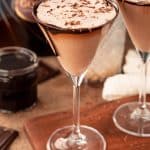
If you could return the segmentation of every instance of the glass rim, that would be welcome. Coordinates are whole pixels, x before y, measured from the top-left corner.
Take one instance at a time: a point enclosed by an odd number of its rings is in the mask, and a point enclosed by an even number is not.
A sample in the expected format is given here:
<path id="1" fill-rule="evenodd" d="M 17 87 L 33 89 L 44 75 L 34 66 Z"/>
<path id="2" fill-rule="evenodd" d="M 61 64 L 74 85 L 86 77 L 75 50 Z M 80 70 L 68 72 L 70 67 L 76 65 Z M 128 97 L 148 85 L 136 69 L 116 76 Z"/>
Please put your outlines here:
<path id="1" fill-rule="evenodd" d="M 119 11 L 119 9 L 116 2 L 111 0 L 105 0 L 115 8 L 116 14 L 112 19 L 103 24 L 99 26 L 94 27 L 89 29 L 90 28 L 80 28 L 74 29 L 68 28 L 64 28 L 50 24 L 42 22 L 40 19 L 39 20 L 36 14 L 36 10 L 40 3 L 44 1 L 42 0 L 38 0 L 40 1 L 36 1 L 34 4 L 32 13 L 33 17 L 37 23 L 41 24 L 39 25 L 45 25 L 43 26 L 48 27 L 61 32 L 68 33 L 68 32 L 71 33 L 83 33 L 96 30 L 103 27 L 103 26 L 112 22 L 113 22 L 118 15 Z M 47 0 L 43 0 L 45 1 Z"/>
<path id="2" fill-rule="evenodd" d="M 21 68 L 17 69 L 8 70 L 6 69 L 1 69 L 0 67 L 0 76 L 2 77 L 6 77 L 11 76 L 9 77 L 22 75 L 28 73 L 32 71 L 36 68 L 38 67 L 38 59 L 36 54 L 32 51 L 27 48 L 15 46 L 6 46 L 8 47 L 4 47 L 0 48 L 0 58 L 2 55 L 9 54 L 18 53 L 18 52 L 30 57 L 30 60 L 31 58 L 33 63 L 26 67 Z"/>
<path id="3" fill-rule="evenodd" d="M 149 7 L 150 5 L 150 3 L 145 3 L 139 2 L 135 2 L 128 0 L 117 0 L 123 3 L 126 3 L 137 6 L 142 6 Z"/>

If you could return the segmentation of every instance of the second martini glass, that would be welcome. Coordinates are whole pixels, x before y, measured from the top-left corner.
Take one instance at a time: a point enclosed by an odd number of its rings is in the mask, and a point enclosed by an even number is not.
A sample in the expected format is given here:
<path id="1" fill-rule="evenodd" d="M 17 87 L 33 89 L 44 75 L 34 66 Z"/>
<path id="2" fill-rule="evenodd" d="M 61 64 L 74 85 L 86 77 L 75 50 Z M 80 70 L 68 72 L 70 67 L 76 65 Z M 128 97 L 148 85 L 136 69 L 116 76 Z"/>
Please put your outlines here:
<path id="1" fill-rule="evenodd" d="M 132 135 L 143 137 L 150 137 L 150 103 L 146 102 L 146 88 L 147 68 L 148 58 L 150 50 L 150 1 L 144 0 L 137 0 L 139 1 L 133 0 L 123 0 L 125 1 L 118 0 L 119 5 L 123 16 L 126 27 L 133 42 L 136 48 L 137 54 L 140 55 L 143 63 L 142 70 L 142 76 L 141 80 L 142 80 L 140 96 L 139 97 L 139 102 L 132 102 L 121 105 L 115 112 L 113 118 L 115 125 L 122 131 Z"/>
<path id="2" fill-rule="evenodd" d="M 73 125 L 60 128 L 53 132 L 48 141 L 47 146 L 47 150 L 92 150 L 106 150 L 106 143 L 102 135 L 95 129 L 91 127 L 80 125 L 80 86 L 85 75 L 88 67 L 92 60 L 94 56 L 99 43 L 107 32 L 118 13 L 117 5 L 111 2 L 103 1 L 95 1 L 91 0 L 90 2 L 85 0 L 83 1 L 74 0 L 76 1 L 64 0 L 50 1 L 40 1 L 35 4 L 33 13 L 35 20 L 39 23 L 40 27 L 52 48 L 60 63 L 63 68 L 68 76 L 72 80 L 73 86 Z M 84 27 L 80 26 L 80 22 L 83 21 L 84 13 L 89 11 L 95 12 L 95 16 L 97 13 L 101 13 L 104 23 L 100 20 L 96 20 L 96 24 L 98 21 L 100 22 L 97 26 L 91 27 Z M 80 21 L 71 20 L 63 24 L 68 27 L 61 27 L 57 25 L 58 21 L 61 24 L 63 21 L 62 17 L 66 17 L 71 18 L 77 17 Z M 48 23 L 42 21 L 43 17 L 50 16 L 46 19 L 51 19 L 52 15 L 58 13 L 59 11 L 63 12 L 59 15 L 61 16 L 53 17 L 55 18 Z M 85 22 L 90 23 L 86 20 L 90 18 L 88 14 L 88 18 L 84 18 Z M 43 14 L 41 13 L 46 14 L 40 18 L 42 19 L 38 18 Z M 95 5 L 97 2 L 98 8 L 96 9 Z M 102 4 L 105 7 L 100 8 Z M 55 24 L 52 24 L 54 20 Z M 93 4 L 91 8 L 92 2 Z M 88 9 L 88 11 L 84 10 Z M 95 9 L 92 8 L 95 7 Z M 95 17 L 92 18 L 95 19 Z"/>

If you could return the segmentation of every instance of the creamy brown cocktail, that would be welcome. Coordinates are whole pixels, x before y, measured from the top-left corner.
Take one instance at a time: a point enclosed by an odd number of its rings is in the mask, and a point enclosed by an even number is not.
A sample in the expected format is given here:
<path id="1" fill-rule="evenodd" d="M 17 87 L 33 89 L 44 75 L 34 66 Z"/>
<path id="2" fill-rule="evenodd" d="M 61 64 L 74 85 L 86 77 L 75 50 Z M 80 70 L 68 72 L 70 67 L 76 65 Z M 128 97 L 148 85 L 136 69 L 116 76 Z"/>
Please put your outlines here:
<path id="1" fill-rule="evenodd" d="M 71 74 L 78 75 L 84 72 L 90 63 L 93 58 L 99 43 L 103 37 L 110 27 L 112 20 L 116 15 L 116 9 L 109 3 L 105 1 L 101 0 L 56 0 L 54 1 L 48 0 L 41 3 L 38 7 L 36 11 L 37 17 L 40 22 L 44 24 L 48 28 L 44 29 L 45 33 L 48 39 L 55 50 L 58 56 L 59 61 L 65 70 Z M 49 38 L 52 40 L 50 42 Z"/>
<path id="2" fill-rule="evenodd" d="M 140 50 L 141 51 L 150 51 L 150 15 L 150 0 L 123 0 L 125 1 L 118 0 L 118 1 L 120 8 L 121 12 L 122 12 L 125 23 L 131 38 L 136 48 Z"/>
<path id="3" fill-rule="evenodd" d="M 54 52 L 62 66 L 69 75 L 72 81 L 73 85 L 73 126 L 68 126 L 62 127 L 56 130 L 50 137 L 47 144 L 47 149 L 50 150 L 104 150 L 106 149 L 106 143 L 102 135 L 98 131 L 93 128 L 86 126 L 80 125 L 80 115 L 79 111 L 80 105 L 80 86 L 88 66 L 91 62 L 93 58 L 99 43 L 102 39 L 110 27 L 118 12 L 117 6 L 113 3 L 103 0 L 48 0 L 39 2 L 35 5 L 33 14 L 36 20 L 39 24 L 44 34 L 52 48 Z"/>

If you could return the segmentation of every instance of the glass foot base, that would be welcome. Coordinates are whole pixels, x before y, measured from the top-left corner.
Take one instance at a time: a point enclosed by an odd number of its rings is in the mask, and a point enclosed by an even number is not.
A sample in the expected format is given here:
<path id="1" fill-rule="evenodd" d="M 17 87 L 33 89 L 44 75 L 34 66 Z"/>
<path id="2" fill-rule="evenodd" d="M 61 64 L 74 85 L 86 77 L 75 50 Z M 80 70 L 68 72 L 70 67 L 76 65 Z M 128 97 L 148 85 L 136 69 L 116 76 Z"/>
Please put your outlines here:
<path id="1" fill-rule="evenodd" d="M 58 129 L 51 135 L 47 143 L 47 150 L 105 150 L 106 148 L 106 143 L 103 137 L 96 129 L 86 126 L 81 126 L 80 129 L 82 134 L 77 138 L 75 138 L 72 135 L 73 126 L 66 126 L 66 127 Z"/>
<path id="2" fill-rule="evenodd" d="M 132 135 L 142 137 L 150 137 L 150 103 L 147 103 L 147 108 L 143 109 L 140 109 L 139 107 L 139 103 L 137 102 L 131 102 L 133 103 L 128 103 L 124 104 L 117 108 L 117 109 L 114 113 L 113 118 L 114 124 L 115 124 L 117 128 L 126 133 Z"/>

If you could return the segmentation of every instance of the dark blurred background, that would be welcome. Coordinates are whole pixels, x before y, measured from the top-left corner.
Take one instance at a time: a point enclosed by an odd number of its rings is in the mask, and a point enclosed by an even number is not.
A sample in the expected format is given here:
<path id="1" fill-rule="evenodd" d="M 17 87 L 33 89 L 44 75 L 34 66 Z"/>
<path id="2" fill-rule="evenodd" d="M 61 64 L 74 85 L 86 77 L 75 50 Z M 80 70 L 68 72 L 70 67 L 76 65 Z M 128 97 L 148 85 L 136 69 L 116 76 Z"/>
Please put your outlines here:
<path id="1" fill-rule="evenodd" d="M 13 0 L 0 0 L 0 47 L 11 46 L 20 46 L 28 48 L 35 52 L 38 56 L 46 56 L 53 55 L 52 51 L 47 42 L 36 23 L 26 21 L 17 16 L 15 12 L 12 4 Z"/>

